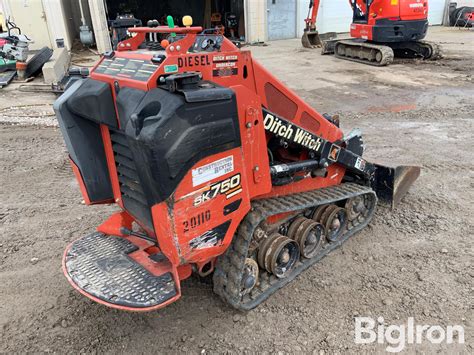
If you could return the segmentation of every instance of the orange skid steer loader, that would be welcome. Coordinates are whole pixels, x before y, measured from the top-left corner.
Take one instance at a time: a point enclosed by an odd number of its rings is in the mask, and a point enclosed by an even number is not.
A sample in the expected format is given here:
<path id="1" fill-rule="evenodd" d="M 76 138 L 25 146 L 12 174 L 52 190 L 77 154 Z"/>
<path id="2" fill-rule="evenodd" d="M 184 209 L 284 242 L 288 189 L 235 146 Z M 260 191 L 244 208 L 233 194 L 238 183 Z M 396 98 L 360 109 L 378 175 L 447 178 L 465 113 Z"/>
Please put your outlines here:
<path id="1" fill-rule="evenodd" d="M 190 17 L 182 19 L 186 27 L 131 28 L 132 37 L 118 44 L 117 50 L 105 54 L 92 70 L 90 76 L 71 85 L 54 105 L 71 163 L 87 205 L 116 203 L 121 211 L 112 215 L 92 233 L 73 242 L 65 249 L 62 268 L 71 285 L 88 298 L 113 308 L 135 311 L 148 311 L 164 307 L 181 297 L 180 283 L 194 273 L 204 276 L 212 275 L 214 291 L 231 306 L 245 310 L 255 307 L 370 223 L 379 199 L 396 204 L 420 173 L 419 167 L 384 167 L 365 160 L 363 139 L 357 129 L 345 135 L 334 118 L 317 112 L 252 58 L 250 51 L 240 50 L 220 33 L 192 26 Z M 147 33 L 156 33 L 169 37 L 160 43 L 149 45 Z"/>

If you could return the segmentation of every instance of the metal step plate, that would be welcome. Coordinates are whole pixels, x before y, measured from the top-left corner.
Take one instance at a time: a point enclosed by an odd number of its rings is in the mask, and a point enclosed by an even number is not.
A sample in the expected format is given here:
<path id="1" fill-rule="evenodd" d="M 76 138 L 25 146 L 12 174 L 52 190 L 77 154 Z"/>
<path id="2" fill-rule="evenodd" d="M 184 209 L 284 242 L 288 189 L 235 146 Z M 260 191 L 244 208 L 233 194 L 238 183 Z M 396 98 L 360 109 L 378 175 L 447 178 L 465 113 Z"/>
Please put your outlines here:
<path id="1" fill-rule="evenodd" d="M 177 295 L 175 283 L 170 272 L 156 277 L 127 255 L 139 249 L 128 240 L 120 237 L 105 235 L 101 233 L 93 233 L 74 242 L 66 253 L 64 263 L 65 270 L 73 283 L 83 291 L 109 304 L 133 308 L 146 308 L 158 306 Z"/>

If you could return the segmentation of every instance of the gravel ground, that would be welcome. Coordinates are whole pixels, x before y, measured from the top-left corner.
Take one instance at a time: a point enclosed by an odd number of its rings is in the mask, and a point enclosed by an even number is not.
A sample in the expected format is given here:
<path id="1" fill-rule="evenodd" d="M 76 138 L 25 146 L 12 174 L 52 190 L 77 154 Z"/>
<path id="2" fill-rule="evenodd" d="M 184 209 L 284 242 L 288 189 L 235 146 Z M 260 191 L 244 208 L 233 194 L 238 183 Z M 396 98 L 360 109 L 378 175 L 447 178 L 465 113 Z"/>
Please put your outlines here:
<path id="1" fill-rule="evenodd" d="M 419 324 L 465 326 L 465 345 L 406 345 L 410 352 L 473 353 L 474 309 L 473 226 L 474 178 L 473 107 L 474 89 L 472 74 L 474 50 L 458 50 L 456 33 L 442 33 L 438 38 L 455 43 L 448 46 L 447 58 L 437 63 L 401 63 L 371 72 L 368 67 L 300 51 L 295 54 L 295 63 L 305 62 L 311 54 L 320 66 L 310 74 L 316 87 L 321 77 L 337 83 L 347 78 L 344 84 L 333 85 L 330 81 L 319 91 L 297 81 L 305 70 L 278 64 L 278 51 L 274 44 L 267 48 L 255 48 L 255 55 L 301 95 L 321 110 L 340 113 L 344 131 L 358 126 L 364 131 L 368 159 L 389 164 L 420 164 L 423 173 L 396 211 L 380 205 L 370 226 L 256 309 L 247 313 L 236 312 L 224 304 L 213 294 L 211 285 L 192 279 L 183 282 L 183 299 L 160 311 L 143 314 L 121 312 L 93 303 L 73 290 L 62 275 L 60 260 L 67 244 L 92 230 L 116 209 L 112 206 L 87 207 L 83 205 L 78 186 L 68 165 L 66 151 L 53 117 L 48 116 L 52 99 L 50 95 L 22 96 L 14 88 L 0 93 L 0 183 L 0 353 L 45 352 L 69 353 L 88 352 L 130 353 L 223 352 L 288 352 L 343 353 L 383 351 L 387 344 L 355 345 L 354 340 L 354 318 L 358 316 L 383 317 L 386 324 L 404 324 L 410 316 Z M 284 41 L 277 44 L 296 48 L 296 41 Z M 36 115 L 33 122 L 27 119 Z"/>

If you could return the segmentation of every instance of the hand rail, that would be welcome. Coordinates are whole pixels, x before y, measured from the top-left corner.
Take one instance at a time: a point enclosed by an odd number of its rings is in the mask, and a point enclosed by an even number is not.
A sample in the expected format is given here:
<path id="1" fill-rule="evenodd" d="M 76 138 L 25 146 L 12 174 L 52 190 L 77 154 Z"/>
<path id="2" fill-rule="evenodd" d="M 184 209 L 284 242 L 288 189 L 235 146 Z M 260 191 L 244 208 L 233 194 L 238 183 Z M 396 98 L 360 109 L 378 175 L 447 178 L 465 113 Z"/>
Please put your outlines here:
<path id="1" fill-rule="evenodd" d="M 159 26 L 157 27 L 138 27 L 130 28 L 129 27 L 128 32 L 133 33 L 163 33 L 190 34 L 196 34 L 202 32 L 202 27 L 179 27 L 171 28 L 167 26 Z"/>

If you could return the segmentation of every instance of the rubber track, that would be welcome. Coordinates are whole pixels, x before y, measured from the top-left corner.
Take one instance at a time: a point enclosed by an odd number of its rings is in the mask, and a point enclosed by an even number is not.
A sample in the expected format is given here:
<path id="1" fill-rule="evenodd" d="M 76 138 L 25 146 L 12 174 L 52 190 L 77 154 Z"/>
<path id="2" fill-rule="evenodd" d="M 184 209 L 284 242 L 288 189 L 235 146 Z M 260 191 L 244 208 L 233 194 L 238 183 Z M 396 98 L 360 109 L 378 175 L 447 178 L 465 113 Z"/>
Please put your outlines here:
<path id="1" fill-rule="evenodd" d="M 287 196 L 256 201 L 252 203 L 252 209 L 241 223 L 228 250 L 218 259 L 213 279 L 215 293 L 236 309 L 247 310 L 253 309 L 275 292 L 286 285 L 308 268 L 313 265 L 327 254 L 341 245 L 350 237 L 367 226 L 374 214 L 377 198 L 375 194 L 371 188 L 350 183 L 346 183 L 333 187 L 319 189 L 314 191 Z M 312 258 L 299 261 L 290 275 L 282 280 L 265 272 L 260 272 L 259 284 L 247 295 L 241 296 L 241 283 L 250 242 L 257 227 L 270 216 L 291 211 L 298 211 L 336 202 L 361 195 L 365 196 L 368 209 L 362 221 L 356 220 L 348 223 L 345 234 L 339 241 L 326 244 L 321 253 Z"/>
<path id="2" fill-rule="evenodd" d="M 338 41 L 335 48 L 334 55 L 338 58 L 347 60 L 366 64 L 379 67 L 388 65 L 392 63 L 394 59 L 394 55 L 393 51 L 390 47 L 383 45 L 378 45 L 371 43 L 363 42 L 359 42 L 347 40 L 348 41 Z M 341 45 L 345 45 L 343 46 L 357 48 L 357 50 L 378 50 L 382 55 L 382 60 L 379 62 L 374 61 L 370 61 L 367 59 L 342 56 L 337 53 L 337 47 Z"/>
<path id="3" fill-rule="evenodd" d="M 443 56 L 441 47 L 437 43 L 421 40 L 417 41 L 405 42 L 386 44 L 392 47 L 395 54 L 395 57 L 412 59 L 416 58 L 420 58 L 426 60 L 436 60 L 442 58 Z M 403 52 L 404 50 L 408 50 L 410 54 L 406 55 Z M 426 56 L 425 53 L 426 49 L 430 54 Z M 412 52 L 417 53 L 413 56 Z"/>
<path id="4" fill-rule="evenodd" d="M 443 55 L 441 47 L 439 44 L 433 42 L 422 40 L 418 42 L 420 43 L 420 44 L 431 47 L 432 51 L 432 53 L 430 57 L 423 59 L 430 60 L 437 60 L 443 58 Z"/>

